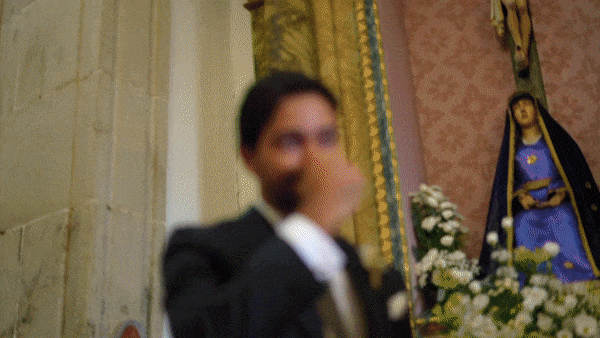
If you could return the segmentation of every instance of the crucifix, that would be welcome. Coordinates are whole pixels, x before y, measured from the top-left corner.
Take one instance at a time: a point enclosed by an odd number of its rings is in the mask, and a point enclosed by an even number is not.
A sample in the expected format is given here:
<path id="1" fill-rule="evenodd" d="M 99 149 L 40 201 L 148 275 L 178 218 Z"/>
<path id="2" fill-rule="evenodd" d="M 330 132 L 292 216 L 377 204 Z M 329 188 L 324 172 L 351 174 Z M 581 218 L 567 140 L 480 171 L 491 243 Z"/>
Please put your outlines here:
<path id="1" fill-rule="evenodd" d="M 506 38 L 510 50 L 511 60 L 517 90 L 526 90 L 530 92 L 539 99 L 541 103 L 547 108 L 547 104 L 541 71 L 537 52 L 528 0 L 491 0 L 491 16 L 492 24 L 496 29 L 497 34 L 502 38 Z M 506 34 L 507 29 L 509 34 Z"/>

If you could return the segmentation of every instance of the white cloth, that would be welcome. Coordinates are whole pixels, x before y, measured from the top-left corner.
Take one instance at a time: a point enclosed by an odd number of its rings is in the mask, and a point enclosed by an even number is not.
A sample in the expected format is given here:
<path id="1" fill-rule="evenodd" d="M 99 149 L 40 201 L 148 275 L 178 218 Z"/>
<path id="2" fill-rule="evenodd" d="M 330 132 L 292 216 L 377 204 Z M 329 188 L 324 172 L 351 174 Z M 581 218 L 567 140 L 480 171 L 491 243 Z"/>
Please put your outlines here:
<path id="1" fill-rule="evenodd" d="M 347 258 L 345 254 L 337 244 L 334 239 L 325 232 L 316 224 L 310 219 L 300 213 L 293 213 L 284 218 L 272 207 L 263 201 L 256 206 L 259 211 L 273 226 L 277 236 L 289 245 L 296 253 L 311 272 L 317 281 L 325 283 L 331 283 L 335 276 L 345 269 Z"/>

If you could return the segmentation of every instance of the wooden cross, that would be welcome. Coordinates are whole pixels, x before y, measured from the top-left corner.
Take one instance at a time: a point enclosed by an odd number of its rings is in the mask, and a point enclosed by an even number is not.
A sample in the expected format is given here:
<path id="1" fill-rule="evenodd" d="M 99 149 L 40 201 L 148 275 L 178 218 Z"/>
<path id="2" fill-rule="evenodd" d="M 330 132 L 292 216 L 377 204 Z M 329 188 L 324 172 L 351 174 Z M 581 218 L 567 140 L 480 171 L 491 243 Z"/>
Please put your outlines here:
<path id="1" fill-rule="evenodd" d="M 507 23 L 508 16 L 503 13 L 507 13 L 509 9 L 503 5 L 500 7 L 500 3 L 512 3 L 514 7 L 515 0 L 491 0 L 492 4 L 492 15 L 493 25 L 497 27 L 499 24 L 503 24 L 505 28 L 504 31 L 510 50 L 510 57 L 517 90 L 526 90 L 536 97 L 543 106 L 548 108 L 537 51 L 537 46 L 534 33 L 533 24 L 530 20 L 531 29 L 529 39 L 529 50 L 528 54 L 529 64 L 527 71 L 524 72 L 519 66 L 515 60 L 516 45 Z M 493 20 L 498 20 L 497 14 L 506 22 L 500 23 Z M 529 19 L 531 19 L 531 13 L 527 7 Z M 528 2 L 523 0 L 527 6 L 528 8 Z"/>

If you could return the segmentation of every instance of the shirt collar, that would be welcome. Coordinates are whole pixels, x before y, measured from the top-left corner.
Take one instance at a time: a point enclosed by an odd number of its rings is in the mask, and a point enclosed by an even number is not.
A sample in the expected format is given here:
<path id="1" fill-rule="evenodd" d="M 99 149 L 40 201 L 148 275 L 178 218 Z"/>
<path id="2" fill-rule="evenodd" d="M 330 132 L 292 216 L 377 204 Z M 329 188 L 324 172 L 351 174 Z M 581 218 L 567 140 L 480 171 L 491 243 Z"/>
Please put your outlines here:
<path id="1" fill-rule="evenodd" d="M 259 213 L 270 223 L 274 226 L 278 224 L 283 220 L 284 216 L 272 206 L 262 199 L 260 199 L 255 206 Z"/>

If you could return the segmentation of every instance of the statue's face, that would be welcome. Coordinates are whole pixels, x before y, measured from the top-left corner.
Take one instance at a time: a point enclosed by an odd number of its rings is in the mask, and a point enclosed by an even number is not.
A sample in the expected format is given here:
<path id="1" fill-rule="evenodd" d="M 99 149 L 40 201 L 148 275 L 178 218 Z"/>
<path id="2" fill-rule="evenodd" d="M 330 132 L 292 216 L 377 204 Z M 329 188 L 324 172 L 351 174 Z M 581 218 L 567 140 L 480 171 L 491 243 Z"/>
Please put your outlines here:
<path id="1" fill-rule="evenodd" d="M 537 111 L 533 101 L 528 98 L 523 98 L 513 104 L 512 107 L 513 115 L 517 123 L 523 128 L 529 127 L 533 125 L 537 124 Z"/>

